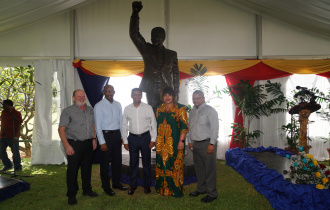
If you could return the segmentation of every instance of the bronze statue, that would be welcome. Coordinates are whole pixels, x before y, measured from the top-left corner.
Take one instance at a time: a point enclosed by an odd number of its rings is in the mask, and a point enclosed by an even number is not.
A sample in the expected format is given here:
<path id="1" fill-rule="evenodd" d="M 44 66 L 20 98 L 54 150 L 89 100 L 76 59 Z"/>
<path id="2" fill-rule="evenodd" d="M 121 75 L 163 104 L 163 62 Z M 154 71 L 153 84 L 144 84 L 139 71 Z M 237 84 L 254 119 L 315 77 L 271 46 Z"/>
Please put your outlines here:
<path id="1" fill-rule="evenodd" d="M 166 34 L 164 29 L 160 27 L 156 27 L 152 29 L 151 34 L 151 43 L 146 42 L 142 35 L 140 34 L 139 29 L 139 13 L 143 7 L 141 1 L 134 1 L 132 4 L 132 14 L 130 22 L 130 37 L 142 56 L 144 61 L 144 72 L 142 80 L 140 84 L 140 88 L 146 93 L 148 104 L 153 107 L 154 112 L 156 112 L 158 106 L 162 103 L 160 97 L 160 92 L 163 88 L 168 86 L 173 88 L 177 96 L 179 92 L 179 74 L 177 53 L 174 51 L 165 48 L 163 44 Z"/>

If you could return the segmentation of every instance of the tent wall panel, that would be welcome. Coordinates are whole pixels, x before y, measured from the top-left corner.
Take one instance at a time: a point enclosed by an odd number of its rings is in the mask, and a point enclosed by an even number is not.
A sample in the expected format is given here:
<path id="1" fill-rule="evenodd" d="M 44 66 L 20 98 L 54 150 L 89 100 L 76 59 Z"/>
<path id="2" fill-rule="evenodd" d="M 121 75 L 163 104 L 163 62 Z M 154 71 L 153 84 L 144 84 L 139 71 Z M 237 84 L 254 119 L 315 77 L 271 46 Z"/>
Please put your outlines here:
<path id="1" fill-rule="evenodd" d="M 297 28 L 272 19 L 267 18 L 263 18 L 262 28 L 263 38 L 262 36 L 263 55 L 266 56 L 296 55 L 312 55 L 328 55 L 330 58 L 330 39 L 321 36 L 316 34 L 303 31 Z"/>
<path id="2" fill-rule="evenodd" d="M 0 36 L 0 45 L 2 50 L 0 52 L 0 57 L 12 57 L 10 56 L 19 57 L 26 57 L 49 56 L 70 56 L 70 13 L 63 13 L 36 23 L 25 26 L 9 32 L 4 34 Z"/>
<path id="3" fill-rule="evenodd" d="M 182 0 L 144 0 L 141 15 L 141 32 L 147 41 L 150 41 L 150 30 L 156 26 L 166 27 L 169 48 L 177 51 L 179 58 L 188 58 L 199 57 L 207 59 L 213 59 L 217 57 L 227 56 L 236 59 L 243 59 L 238 57 L 255 57 L 257 48 L 256 17 L 254 12 L 230 5 L 224 1 L 214 0 L 192 0 L 188 1 Z M 75 10 L 75 58 L 110 59 L 114 57 L 119 59 L 136 58 L 140 59 L 140 55 L 130 39 L 128 33 L 129 21 L 131 13 L 131 0 L 98 0 Z M 57 15 L 0 35 L 0 45 L 4 50 L 0 50 L 0 64 L 7 59 L 17 59 L 17 57 L 36 57 L 40 58 L 55 57 L 70 57 L 70 13 L 62 13 Z M 262 56 L 284 56 L 288 55 L 301 56 L 330 56 L 329 39 L 307 32 L 275 20 L 262 17 Z"/>
<path id="4" fill-rule="evenodd" d="M 253 13 L 247 12 L 229 5 L 221 1 L 215 0 L 208 0 L 202 1 L 198 0 L 184 1 L 180 1 L 170 0 L 170 19 L 169 48 L 177 51 L 179 56 L 256 56 L 256 18 Z"/>
<path id="5" fill-rule="evenodd" d="M 100 0 L 76 10 L 76 57 L 92 57 L 99 58 L 105 57 L 136 56 L 140 56 L 140 55 L 129 37 L 129 22 L 132 11 L 131 0 Z M 150 41 L 150 37 L 151 29 L 156 26 L 164 27 L 164 1 L 159 1 L 147 0 L 143 2 L 143 8 L 140 15 L 141 19 L 140 31 L 147 41 Z"/>

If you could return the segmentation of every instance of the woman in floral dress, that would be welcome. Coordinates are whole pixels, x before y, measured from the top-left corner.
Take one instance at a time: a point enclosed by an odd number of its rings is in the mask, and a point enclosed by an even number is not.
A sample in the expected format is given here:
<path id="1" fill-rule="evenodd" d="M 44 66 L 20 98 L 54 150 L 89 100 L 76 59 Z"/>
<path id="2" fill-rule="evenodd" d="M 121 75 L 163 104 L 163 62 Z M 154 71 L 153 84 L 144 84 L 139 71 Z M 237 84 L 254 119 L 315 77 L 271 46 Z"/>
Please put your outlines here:
<path id="1" fill-rule="evenodd" d="M 173 89 L 169 87 L 167 87 L 162 90 L 161 96 L 164 103 L 159 106 L 156 113 L 157 123 L 156 157 L 156 184 L 155 188 L 158 194 L 166 196 L 182 197 L 184 194 L 183 184 L 184 178 L 184 159 L 185 137 L 188 131 L 188 122 L 187 113 L 184 105 L 179 104 L 175 102 L 175 93 Z"/>

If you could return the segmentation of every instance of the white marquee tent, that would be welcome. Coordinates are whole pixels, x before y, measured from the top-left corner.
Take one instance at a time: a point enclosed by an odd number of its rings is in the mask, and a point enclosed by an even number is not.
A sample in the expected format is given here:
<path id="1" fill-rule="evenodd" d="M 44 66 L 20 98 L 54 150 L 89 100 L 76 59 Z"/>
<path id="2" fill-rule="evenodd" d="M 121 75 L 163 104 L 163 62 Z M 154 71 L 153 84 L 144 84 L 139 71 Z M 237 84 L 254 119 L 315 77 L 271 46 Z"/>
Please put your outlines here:
<path id="1" fill-rule="evenodd" d="M 11 66 L 34 65 L 37 81 L 42 81 L 43 86 L 36 89 L 38 96 L 36 100 L 37 107 L 35 137 L 33 144 L 32 164 L 55 164 L 62 163 L 64 158 L 59 146 L 59 141 L 52 141 L 51 115 L 51 85 L 53 81 L 53 72 L 57 72 L 61 90 L 61 107 L 65 107 L 71 104 L 71 95 L 73 90 L 81 85 L 72 65 L 73 59 L 116 60 L 141 60 L 140 54 L 130 40 L 128 33 L 129 20 L 131 13 L 131 0 L 0 0 L 0 66 L 13 65 Z M 146 0 L 142 2 L 144 7 L 140 15 L 141 33 L 150 41 L 150 31 L 154 26 L 163 26 L 167 32 L 165 46 L 178 52 L 179 59 L 192 60 L 265 59 L 330 59 L 330 3 L 326 0 L 313 1 L 309 0 L 192 0 Z M 217 157 L 225 157 L 223 153 Z"/>

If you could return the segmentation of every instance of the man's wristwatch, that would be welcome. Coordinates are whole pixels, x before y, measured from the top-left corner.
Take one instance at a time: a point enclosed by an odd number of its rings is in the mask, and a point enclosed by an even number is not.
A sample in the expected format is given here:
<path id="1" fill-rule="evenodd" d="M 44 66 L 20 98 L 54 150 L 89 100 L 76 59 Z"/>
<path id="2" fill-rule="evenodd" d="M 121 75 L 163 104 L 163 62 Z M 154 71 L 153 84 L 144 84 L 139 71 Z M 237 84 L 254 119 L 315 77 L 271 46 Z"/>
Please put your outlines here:
<path id="1" fill-rule="evenodd" d="M 184 143 L 186 141 L 184 140 L 180 140 L 180 142 Z"/>

